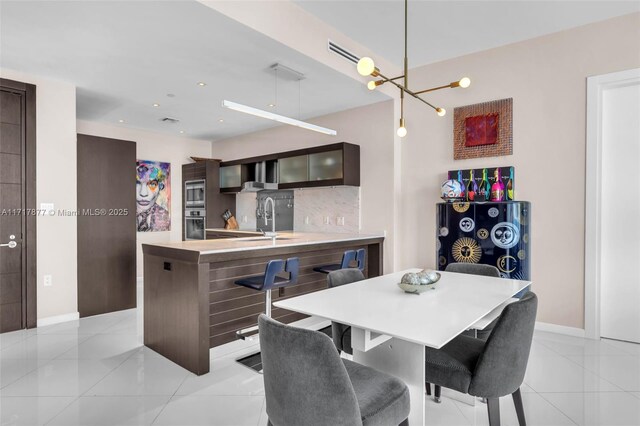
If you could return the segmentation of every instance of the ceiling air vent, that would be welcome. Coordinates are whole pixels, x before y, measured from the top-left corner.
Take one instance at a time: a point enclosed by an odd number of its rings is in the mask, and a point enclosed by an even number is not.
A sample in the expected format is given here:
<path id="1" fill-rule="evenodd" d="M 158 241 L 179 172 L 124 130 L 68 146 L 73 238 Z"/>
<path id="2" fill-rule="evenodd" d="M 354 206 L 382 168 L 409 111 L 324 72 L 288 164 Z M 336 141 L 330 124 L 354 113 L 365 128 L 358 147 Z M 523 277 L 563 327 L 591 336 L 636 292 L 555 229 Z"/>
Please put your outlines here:
<path id="1" fill-rule="evenodd" d="M 177 123 L 181 120 L 174 118 L 169 117 L 165 117 L 159 120 L 166 123 L 173 124 Z"/>
<path id="2" fill-rule="evenodd" d="M 330 40 L 328 40 L 328 50 L 352 62 L 357 64 L 360 58 L 355 55 L 342 47 L 336 44 Z"/>

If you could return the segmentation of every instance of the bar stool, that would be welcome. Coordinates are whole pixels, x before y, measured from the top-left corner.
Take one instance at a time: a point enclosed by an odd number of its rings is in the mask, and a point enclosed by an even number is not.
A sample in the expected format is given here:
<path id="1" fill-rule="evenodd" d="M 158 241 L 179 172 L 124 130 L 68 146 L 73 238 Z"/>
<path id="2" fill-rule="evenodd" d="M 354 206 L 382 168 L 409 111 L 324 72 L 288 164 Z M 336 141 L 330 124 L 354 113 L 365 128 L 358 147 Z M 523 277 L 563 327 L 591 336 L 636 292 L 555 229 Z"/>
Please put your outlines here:
<path id="1" fill-rule="evenodd" d="M 324 265 L 313 268 L 314 271 L 322 273 L 328 274 L 333 271 L 343 269 L 349 268 L 352 262 L 356 262 L 357 254 L 355 250 L 348 250 L 344 252 L 344 253 L 340 264 L 334 264 Z M 362 250 L 364 253 L 364 249 L 359 249 Z"/>
<path id="2" fill-rule="evenodd" d="M 365 249 L 358 249 L 356 255 L 357 268 L 361 271 L 364 272 L 366 259 L 366 254 Z"/>
<path id="3" fill-rule="evenodd" d="M 270 260 L 266 266 L 264 275 L 260 275 L 243 278 L 234 282 L 235 284 L 265 293 L 265 314 L 271 318 L 272 305 L 271 289 L 280 288 L 297 283 L 299 272 L 299 258 L 296 257 L 287 259 L 286 263 L 280 259 Z M 247 338 L 247 333 L 253 333 L 258 331 L 258 325 L 236 331 L 236 337 L 243 340 Z M 286 278 L 276 275 L 283 272 L 288 273 L 290 277 Z"/>

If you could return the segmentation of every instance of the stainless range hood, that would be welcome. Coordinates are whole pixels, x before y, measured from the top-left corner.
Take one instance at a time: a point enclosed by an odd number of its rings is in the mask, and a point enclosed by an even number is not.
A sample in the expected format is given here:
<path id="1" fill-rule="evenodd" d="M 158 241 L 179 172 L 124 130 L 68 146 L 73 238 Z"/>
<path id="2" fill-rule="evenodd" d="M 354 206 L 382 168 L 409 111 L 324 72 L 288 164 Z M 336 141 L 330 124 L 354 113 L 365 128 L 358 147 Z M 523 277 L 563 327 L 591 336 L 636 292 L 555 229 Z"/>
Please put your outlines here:
<path id="1" fill-rule="evenodd" d="M 267 183 L 255 181 L 248 181 L 250 182 L 245 182 L 242 188 L 241 192 L 256 192 L 264 190 L 278 190 L 278 183 Z"/>
<path id="2" fill-rule="evenodd" d="M 278 190 L 277 175 L 278 177 L 277 168 L 277 161 L 263 161 L 255 164 L 255 180 L 245 182 L 241 191 L 242 192 L 256 192 L 264 190 Z"/>

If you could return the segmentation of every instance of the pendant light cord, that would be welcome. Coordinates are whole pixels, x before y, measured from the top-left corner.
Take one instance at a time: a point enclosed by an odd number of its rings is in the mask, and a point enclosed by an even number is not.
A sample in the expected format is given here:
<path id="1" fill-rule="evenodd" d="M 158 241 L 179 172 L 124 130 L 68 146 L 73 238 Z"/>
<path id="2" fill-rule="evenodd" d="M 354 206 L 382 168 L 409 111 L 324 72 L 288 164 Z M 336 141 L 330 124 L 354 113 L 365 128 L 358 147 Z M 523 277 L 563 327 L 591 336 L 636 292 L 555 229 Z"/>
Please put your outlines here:
<path id="1" fill-rule="evenodd" d="M 409 88 L 408 69 L 408 38 L 408 0 L 405 0 L 404 28 L 404 81 L 404 85 L 407 89 Z"/>

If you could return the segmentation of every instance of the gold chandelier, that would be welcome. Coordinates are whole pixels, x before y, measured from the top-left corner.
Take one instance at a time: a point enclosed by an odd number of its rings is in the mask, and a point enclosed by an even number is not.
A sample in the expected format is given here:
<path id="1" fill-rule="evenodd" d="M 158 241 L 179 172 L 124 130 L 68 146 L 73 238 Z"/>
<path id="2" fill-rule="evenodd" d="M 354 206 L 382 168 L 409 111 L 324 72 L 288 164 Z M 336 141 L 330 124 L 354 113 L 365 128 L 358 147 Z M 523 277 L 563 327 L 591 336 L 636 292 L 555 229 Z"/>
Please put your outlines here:
<path id="1" fill-rule="evenodd" d="M 400 76 L 389 78 L 382 74 L 370 57 L 362 57 L 357 64 L 357 70 L 360 75 L 365 76 L 370 76 L 380 78 L 368 82 L 367 86 L 369 90 L 373 90 L 377 87 L 387 83 L 393 84 L 400 90 L 401 102 L 401 116 L 397 135 L 402 138 L 407 134 L 404 117 L 404 95 L 406 93 L 421 101 L 430 107 L 434 109 L 439 116 L 444 116 L 446 112 L 445 108 L 437 107 L 422 98 L 418 95 L 446 88 L 454 88 L 458 87 L 465 88 L 469 87 L 471 82 L 469 78 L 464 77 L 457 81 L 452 82 L 446 85 L 418 91 L 413 91 L 409 89 L 407 46 L 407 32 L 408 0 L 405 0 L 404 29 L 404 74 Z M 396 81 L 401 79 L 403 80 L 403 85 Z"/>

